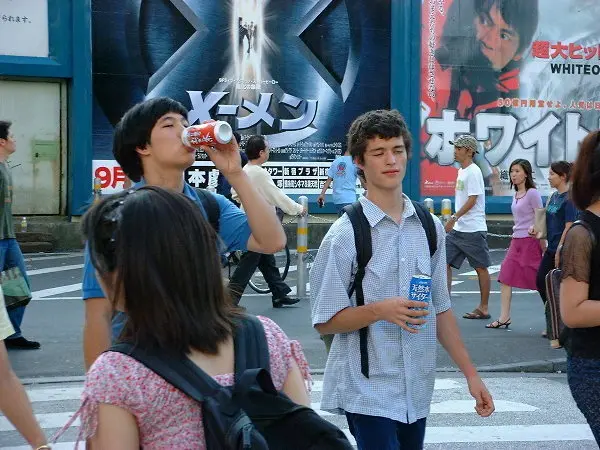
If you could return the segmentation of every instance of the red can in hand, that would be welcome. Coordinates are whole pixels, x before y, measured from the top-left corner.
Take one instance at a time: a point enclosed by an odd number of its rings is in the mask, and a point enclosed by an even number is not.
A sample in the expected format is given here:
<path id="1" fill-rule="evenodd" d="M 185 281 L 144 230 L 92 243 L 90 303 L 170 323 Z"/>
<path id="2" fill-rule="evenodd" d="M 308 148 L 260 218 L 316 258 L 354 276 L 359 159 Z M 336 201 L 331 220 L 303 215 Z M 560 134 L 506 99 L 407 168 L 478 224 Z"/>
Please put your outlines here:
<path id="1" fill-rule="evenodd" d="M 214 147 L 220 144 L 226 144 L 232 141 L 233 133 L 231 126 L 226 121 L 215 121 L 197 125 L 195 125 L 185 128 L 182 134 L 182 141 L 187 147 L 198 148 L 205 146 Z"/>

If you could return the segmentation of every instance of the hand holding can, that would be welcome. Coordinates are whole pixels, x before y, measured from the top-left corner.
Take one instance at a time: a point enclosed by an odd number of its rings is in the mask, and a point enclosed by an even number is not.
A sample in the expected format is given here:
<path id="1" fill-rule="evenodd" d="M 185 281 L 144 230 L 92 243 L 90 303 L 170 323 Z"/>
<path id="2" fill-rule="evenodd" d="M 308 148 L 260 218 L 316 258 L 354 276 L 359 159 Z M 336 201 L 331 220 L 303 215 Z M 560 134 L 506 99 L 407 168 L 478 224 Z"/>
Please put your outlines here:
<path id="1" fill-rule="evenodd" d="M 409 300 L 424 302 L 428 303 L 429 306 L 431 302 L 431 277 L 424 275 L 417 274 L 412 277 L 409 287 L 409 294 L 408 296 Z M 421 329 L 426 325 L 421 325 L 409 324 L 409 326 L 416 329 Z M 423 310 L 420 308 L 412 308 L 410 309 Z M 422 309 L 428 309 L 427 307 Z"/>
<path id="2" fill-rule="evenodd" d="M 182 140 L 185 145 L 192 148 L 199 149 L 203 147 L 208 147 L 217 148 L 221 145 L 230 143 L 233 138 L 233 131 L 231 127 L 227 122 L 221 121 L 213 121 L 197 125 L 193 125 L 184 129 L 182 133 Z"/>

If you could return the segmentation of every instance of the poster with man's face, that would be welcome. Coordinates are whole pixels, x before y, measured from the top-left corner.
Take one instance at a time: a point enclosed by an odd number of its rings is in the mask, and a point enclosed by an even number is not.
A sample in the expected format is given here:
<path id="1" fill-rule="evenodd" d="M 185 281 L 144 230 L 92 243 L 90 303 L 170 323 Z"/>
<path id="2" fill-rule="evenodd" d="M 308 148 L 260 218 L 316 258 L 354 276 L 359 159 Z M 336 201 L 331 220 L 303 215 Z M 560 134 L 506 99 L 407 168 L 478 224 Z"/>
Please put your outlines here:
<path id="1" fill-rule="evenodd" d="M 457 170 L 451 141 L 459 134 L 470 133 L 479 140 L 479 154 L 474 158 L 485 178 L 487 195 L 493 196 L 512 196 L 508 170 L 513 159 L 522 158 L 531 161 L 537 186 L 544 196 L 551 191 L 547 178 L 550 164 L 559 160 L 573 161 L 576 157 L 579 143 L 588 132 L 599 128 L 600 108 L 600 29 L 596 23 L 600 13 L 600 2 L 593 0 L 424 0 L 422 6 L 421 121 L 421 196 L 453 196 Z"/>
<path id="2" fill-rule="evenodd" d="M 292 194 L 318 194 L 327 178 L 328 165 L 343 151 L 345 135 L 352 120 L 367 110 L 389 107 L 390 86 L 391 8 L 389 0 L 226 0 L 93 0 L 94 158 L 94 174 L 102 177 L 104 193 L 120 188 L 123 178 L 112 157 L 112 129 L 125 112 L 134 104 L 149 98 L 167 96 L 176 99 L 189 109 L 189 121 L 195 124 L 209 119 L 226 120 L 242 137 L 242 144 L 253 134 L 265 135 L 272 152 L 267 167 L 279 187 Z M 186 173 L 186 180 L 195 187 L 215 187 L 218 175 L 204 154 L 200 153 L 198 162 Z"/>

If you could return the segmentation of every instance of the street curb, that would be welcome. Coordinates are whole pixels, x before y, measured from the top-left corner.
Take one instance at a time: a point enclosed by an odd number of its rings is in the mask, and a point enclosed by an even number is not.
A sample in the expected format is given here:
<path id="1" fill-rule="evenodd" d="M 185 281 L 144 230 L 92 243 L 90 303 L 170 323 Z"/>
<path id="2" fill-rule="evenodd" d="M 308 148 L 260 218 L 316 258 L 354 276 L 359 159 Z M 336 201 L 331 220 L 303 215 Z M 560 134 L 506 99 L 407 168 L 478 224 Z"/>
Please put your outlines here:
<path id="1" fill-rule="evenodd" d="M 566 373 L 567 367 L 566 358 L 556 358 L 558 359 L 528 361 L 515 363 L 494 365 L 482 366 L 477 367 L 478 372 L 485 373 L 503 372 L 542 373 L 555 373 L 559 372 Z M 458 372 L 458 368 L 449 367 L 447 368 L 437 368 L 435 372 Z"/>

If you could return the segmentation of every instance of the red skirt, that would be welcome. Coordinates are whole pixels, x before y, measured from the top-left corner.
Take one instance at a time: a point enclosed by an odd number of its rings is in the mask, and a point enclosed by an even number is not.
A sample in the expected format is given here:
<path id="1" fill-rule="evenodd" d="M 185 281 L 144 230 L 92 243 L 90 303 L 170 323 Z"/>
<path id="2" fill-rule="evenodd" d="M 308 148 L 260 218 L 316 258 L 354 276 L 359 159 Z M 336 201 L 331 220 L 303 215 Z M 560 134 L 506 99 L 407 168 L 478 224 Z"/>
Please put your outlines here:
<path id="1" fill-rule="evenodd" d="M 537 290 L 536 283 L 537 272 L 541 262 L 542 256 L 542 249 L 539 240 L 533 237 L 528 237 L 524 238 L 512 238 L 508 252 L 501 266 L 498 281 L 503 284 L 513 287 L 533 290 Z"/>

